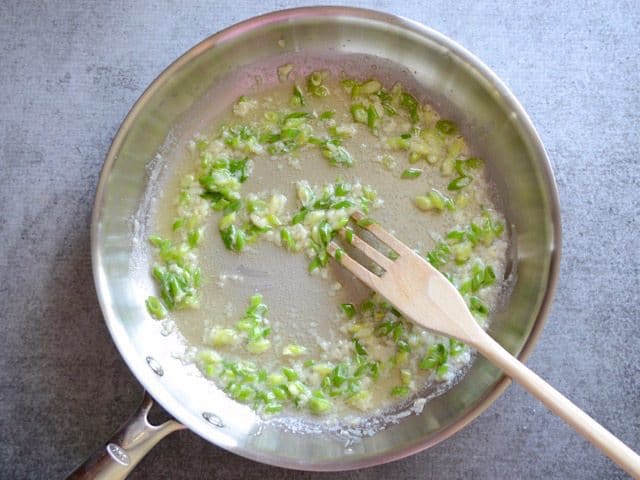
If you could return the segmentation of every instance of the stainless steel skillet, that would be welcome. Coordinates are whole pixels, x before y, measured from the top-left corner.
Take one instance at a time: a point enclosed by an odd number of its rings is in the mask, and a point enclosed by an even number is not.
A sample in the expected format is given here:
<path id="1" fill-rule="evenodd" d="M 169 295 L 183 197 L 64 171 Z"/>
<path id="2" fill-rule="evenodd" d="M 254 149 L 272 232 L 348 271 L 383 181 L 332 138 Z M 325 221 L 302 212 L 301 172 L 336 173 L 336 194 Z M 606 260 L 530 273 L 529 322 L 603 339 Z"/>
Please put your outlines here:
<path id="1" fill-rule="evenodd" d="M 291 61 L 307 66 L 348 65 L 350 75 L 365 76 L 378 69 L 390 77 L 408 82 L 459 123 L 479 154 L 487 160 L 512 229 L 513 265 L 517 278 L 507 304 L 493 319 L 490 334 L 509 351 L 525 359 L 539 334 L 555 288 L 560 250 L 560 224 L 556 187 L 544 149 L 526 113 L 501 81 L 470 53 L 435 31 L 405 19 L 372 11 L 339 7 L 313 7 L 276 12 L 240 23 L 207 39 L 178 59 L 153 82 L 125 119 L 108 154 L 97 191 L 92 223 L 92 254 L 95 283 L 107 326 L 122 356 L 149 395 L 141 408 L 113 439 L 74 474 L 76 478 L 123 478 L 156 442 L 176 429 L 188 428 L 214 444 L 253 460 L 289 468 L 324 471 L 354 469 L 393 461 L 432 446 L 461 429 L 491 404 L 509 383 L 498 370 L 479 358 L 461 382 L 449 391 L 429 402 L 423 412 L 390 425 L 372 436 L 353 438 L 322 431 L 302 434 L 256 416 L 215 389 L 211 383 L 194 375 L 173 356 L 176 346 L 147 315 L 143 302 L 151 288 L 144 260 L 137 256 L 139 227 L 145 220 L 139 212 L 163 162 L 153 161 L 158 151 L 167 153 L 179 147 L 189 132 L 206 124 L 259 78 L 273 75 L 277 66 Z M 176 420 L 152 429 L 145 420 L 153 396 Z"/>

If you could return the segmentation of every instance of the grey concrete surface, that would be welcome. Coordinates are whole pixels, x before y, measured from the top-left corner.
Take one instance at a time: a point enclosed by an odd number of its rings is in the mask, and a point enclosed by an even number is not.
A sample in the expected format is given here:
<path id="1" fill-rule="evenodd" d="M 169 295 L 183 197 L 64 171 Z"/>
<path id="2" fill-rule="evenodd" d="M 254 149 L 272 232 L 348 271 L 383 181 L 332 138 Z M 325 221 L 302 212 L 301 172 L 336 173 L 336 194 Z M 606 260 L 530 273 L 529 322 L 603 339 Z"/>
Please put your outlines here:
<path id="1" fill-rule="evenodd" d="M 131 105 L 162 69 L 196 42 L 226 26 L 259 13 L 303 3 L 297 2 L 237 0 L 230 5 L 219 1 L 93 2 L 89 0 L 62 1 L 0 1 L 0 479 L 59 479 L 97 447 L 125 420 L 141 398 L 142 390 L 120 358 L 103 323 L 92 282 L 89 242 L 90 212 L 101 165 L 114 134 Z M 379 1 L 358 4 L 413 18 L 453 38 L 480 57 L 504 79 L 529 112 L 547 148 L 556 174 L 562 207 L 564 250 L 556 302 L 529 365 L 635 449 L 640 450 L 640 344 L 635 329 L 640 326 L 640 239 L 640 7 L 638 2 L 528 1 L 515 3 L 474 1 Z M 392 464 L 356 472 L 321 474 L 289 471 L 254 463 L 226 452 L 185 431 L 169 436 L 141 463 L 131 478 L 317 479 L 608 478 L 625 478 L 621 471 L 518 387 L 512 385 L 497 402 L 468 428 L 434 448 Z"/>

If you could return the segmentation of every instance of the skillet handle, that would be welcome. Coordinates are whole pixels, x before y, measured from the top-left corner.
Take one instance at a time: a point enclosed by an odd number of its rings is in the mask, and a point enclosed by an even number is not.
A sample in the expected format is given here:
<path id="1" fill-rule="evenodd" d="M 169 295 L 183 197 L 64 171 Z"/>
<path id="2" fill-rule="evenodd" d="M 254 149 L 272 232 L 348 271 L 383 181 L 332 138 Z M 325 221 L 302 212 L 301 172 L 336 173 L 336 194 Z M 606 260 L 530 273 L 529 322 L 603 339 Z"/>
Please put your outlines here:
<path id="1" fill-rule="evenodd" d="M 186 427 L 175 420 L 169 420 L 161 425 L 155 426 L 150 424 L 147 417 L 150 410 L 155 403 L 149 394 L 145 392 L 143 400 L 139 408 L 121 427 L 102 448 L 97 451 L 88 459 L 68 476 L 66 480 L 87 480 L 91 479 L 106 480 L 116 480 L 125 479 L 145 455 L 161 440 L 170 433 Z"/>

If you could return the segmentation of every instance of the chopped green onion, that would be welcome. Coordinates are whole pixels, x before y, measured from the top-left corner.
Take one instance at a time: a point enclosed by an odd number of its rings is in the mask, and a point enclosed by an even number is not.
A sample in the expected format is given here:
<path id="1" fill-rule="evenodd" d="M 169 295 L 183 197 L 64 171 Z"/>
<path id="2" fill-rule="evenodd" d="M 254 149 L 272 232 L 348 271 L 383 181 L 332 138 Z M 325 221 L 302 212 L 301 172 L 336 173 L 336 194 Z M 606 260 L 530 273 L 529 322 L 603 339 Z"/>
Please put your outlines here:
<path id="1" fill-rule="evenodd" d="M 411 348 L 409 344 L 404 339 L 400 338 L 396 338 L 395 333 L 396 333 L 394 330 L 394 340 L 396 340 L 396 346 L 399 352 L 410 352 Z"/>
<path id="2" fill-rule="evenodd" d="M 321 241 L 325 244 L 328 244 L 331 240 L 333 236 L 333 231 L 329 223 L 325 220 L 323 220 L 318 227 L 318 229 Z"/>
<path id="3" fill-rule="evenodd" d="M 307 88 L 310 93 L 315 96 L 320 97 L 324 97 L 329 95 L 329 91 L 327 87 L 323 83 L 325 72 L 315 71 L 310 74 L 307 80 Z"/>
<path id="4" fill-rule="evenodd" d="M 467 262 L 471 256 L 473 245 L 471 242 L 466 241 L 452 246 L 452 252 L 454 256 L 456 264 L 463 264 Z"/>
<path id="5" fill-rule="evenodd" d="M 325 413 L 331 410 L 332 406 L 331 402 L 323 398 L 313 397 L 308 401 L 308 406 L 311 412 L 316 415 L 320 415 Z"/>
<path id="6" fill-rule="evenodd" d="M 437 130 L 447 135 L 450 135 L 456 133 L 457 129 L 457 128 L 456 124 L 451 121 L 447 120 L 441 120 L 437 121 L 435 126 Z"/>
<path id="7" fill-rule="evenodd" d="M 413 179 L 417 178 L 422 174 L 422 170 L 417 168 L 408 168 L 403 171 L 401 175 L 402 180 L 403 179 Z"/>
<path id="8" fill-rule="evenodd" d="M 370 404 L 371 398 L 371 392 L 364 390 L 362 390 L 357 392 L 350 395 L 346 400 L 349 405 L 353 406 L 362 410 L 366 410 Z"/>
<path id="9" fill-rule="evenodd" d="M 391 95 L 384 90 L 385 89 L 380 89 L 376 94 L 380 99 L 384 110 L 387 115 L 393 116 L 397 114 L 397 112 L 391 104 L 392 99 Z"/>
<path id="10" fill-rule="evenodd" d="M 411 391 L 409 386 L 405 385 L 400 385 L 402 386 L 397 386 L 392 388 L 391 391 L 391 395 L 394 396 L 407 396 L 410 392 Z"/>
<path id="11" fill-rule="evenodd" d="M 322 210 L 328 209 L 331 205 L 331 199 L 329 198 L 320 198 L 322 199 L 316 201 L 313 205 L 314 210 L 315 209 Z M 324 213 L 320 212 L 318 213 L 322 213 L 322 216 L 324 216 Z"/>
<path id="12" fill-rule="evenodd" d="M 305 218 L 308 212 L 307 208 L 302 208 L 301 210 L 292 217 L 291 224 L 294 225 L 302 222 Z"/>
<path id="13" fill-rule="evenodd" d="M 229 227 L 233 225 L 236 220 L 237 214 L 236 216 L 236 212 L 231 212 L 220 219 L 218 226 L 221 231 L 227 230 Z"/>
<path id="14" fill-rule="evenodd" d="M 146 306 L 149 313 L 153 318 L 158 319 L 163 319 L 167 316 L 167 311 L 165 307 L 162 303 L 157 297 L 153 296 L 149 296 L 146 301 Z"/>
<path id="15" fill-rule="evenodd" d="M 446 239 L 448 240 L 452 240 L 457 243 L 463 241 L 466 235 L 466 232 L 462 230 L 452 230 L 446 235 Z"/>
<path id="16" fill-rule="evenodd" d="M 302 91 L 298 85 L 295 85 L 293 89 L 293 95 L 291 103 L 295 106 L 304 106 L 306 103 Z"/>
<path id="17" fill-rule="evenodd" d="M 413 123 L 417 123 L 420 119 L 418 109 L 419 111 L 419 104 L 417 100 L 409 93 L 403 92 L 400 97 L 400 105 L 407 110 Z"/>
<path id="18" fill-rule="evenodd" d="M 238 335 L 236 331 L 232 329 L 228 328 L 223 328 L 219 329 L 214 329 L 209 335 L 209 341 L 212 346 L 217 347 L 222 347 L 231 345 L 235 344 L 238 339 Z"/>
<path id="19" fill-rule="evenodd" d="M 361 104 L 353 104 L 351 107 L 351 113 L 354 121 L 363 124 L 367 124 L 368 120 L 368 113 L 366 108 Z"/>
<path id="20" fill-rule="evenodd" d="M 353 201 L 349 200 L 344 200 L 339 202 L 338 202 L 331 205 L 331 209 L 337 210 L 338 209 L 346 209 L 354 207 L 356 205 Z"/>
<path id="21" fill-rule="evenodd" d="M 241 402 L 246 403 L 250 400 L 255 396 L 255 390 L 249 386 L 235 383 L 232 383 L 227 389 L 229 394 L 236 400 Z"/>
<path id="22" fill-rule="evenodd" d="M 287 367 L 282 367 L 282 372 L 286 378 L 290 381 L 294 381 L 298 380 L 299 377 L 297 373 L 292 369 Z"/>
<path id="23" fill-rule="evenodd" d="M 276 386 L 281 385 L 287 382 L 287 378 L 284 374 L 276 373 L 272 373 L 268 375 L 267 374 L 266 383 L 272 386 Z"/>
<path id="24" fill-rule="evenodd" d="M 293 357 L 304 355 L 307 351 L 306 347 L 296 344 L 289 344 L 284 347 L 284 348 L 282 352 L 282 355 L 287 356 L 295 356 Z"/>
<path id="25" fill-rule="evenodd" d="M 364 83 L 360 87 L 360 94 L 369 95 L 377 93 L 382 87 L 381 83 L 375 79 L 371 79 Z"/>
<path id="26" fill-rule="evenodd" d="M 346 91 L 351 93 L 353 99 L 357 94 L 356 92 L 355 94 L 356 87 L 359 91 L 359 83 L 352 79 L 345 79 L 341 81 L 342 86 L 344 87 Z"/>
<path id="27" fill-rule="evenodd" d="M 376 222 L 372 219 L 368 217 L 364 217 L 357 222 L 357 225 L 362 228 L 366 228 L 371 225 L 375 223 Z"/>
<path id="28" fill-rule="evenodd" d="M 345 233 L 345 240 L 348 242 L 346 243 L 352 244 L 353 242 L 354 235 L 354 231 L 350 228 L 348 227 L 344 229 Z"/>
<path id="29" fill-rule="evenodd" d="M 410 147 L 410 141 L 411 135 L 408 137 L 401 136 L 391 137 L 387 140 L 387 143 L 391 149 L 396 150 L 408 150 Z"/>
<path id="30" fill-rule="evenodd" d="M 492 285 L 495 282 L 496 278 L 495 272 L 491 266 L 486 266 L 484 272 L 484 278 L 483 285 L 484 287 Z"/>
<path id="31" fill-rule="evenodd" d="M 313 86 L 318 86 L 322 84 L 322 73 L 318 71 L 315 71 L 310 74 L 308 78 L 308 82 Z"/>
<path id="32" fill-rule="evenodd" d="M 274 396 L 276 398 L 279 400 L 283 400 L 287 399 L 288 393 L 288 389 L 287 391 L 286 385 L 282 384 L 280 385 L 274 386 L 271 390 L 271 392 Z"/>
<path id="33" fill-rule="evenodd" d="M 459 190 L 469 185 L 472 181 L 471 177 L 467 176 L 461 176 L 451 181 L 447 186 L 448 190 L 454 191 Z"/>
<path id="34" fill-rule="evenodd" d="M 281 412 L 283 407 L 280 403 L 275 402 L 271 402 L 266 405 L 263 409 L 264 412 L 268 414 L 273 414 Z"/>
<path id="35" fill-rule="evenodd" d="M 352 189 L 352 185 L 348 183 L 337 183 L 335 186 L 335 195 L 341 197 L 347 195 Z"/>
<path id="36" fill-rule="evenodd" d="M 341 303 L 341 308 L 345 315 L 350 319 L 354 317 L 356 313 L 356 309 L 354 305 L 350 303 L 343 303 L 342 305 Z"/>
<path id="37" fill-rule="evenodd" d="M 409 163 L 413 164 L 417 163 L 424 158 L 422 155 L 417 152 L 413 151 L 409 154 Z"/>
<path id="38" fill-rule="evenodd" d="M 177 218 L 172 225 L 172 230 L 174 231 L 178 230 L 183 227 L 186 221 L 184 218 Z"/>
<path id="39" fill-rule="evenodd" d="M 239 229 L 233 224 L 228 227 L 220 231 L 223 242 L 226 248 L 233 251 L 237 252 L 241 252 L 244 248 L 246 243 L 246 233 L 242 230 Z"/>
<path id="40" fill-rule="evenodd" d="M 464 351 L 464 344 L 455 339 L 451 338 L 449 340 L 449 354 L 452 358 L 457 356 Z"/>
<path id="41" fill-rule="evenodd" d="M 300 111 L 296 111 L 285 115 L 283 123 L 285 127 L 297 127 L 303 124 L 306 118 L 310 117 L 310 114 L 308 112 Z"/>
<path id="42" fill-rule="evenodd" d="M 280 237 L 282 245 L 286 247 L 288 251 L 296 251 L 297 247 L 294 240 L 293 239 L 288 229 L 282 228 L 280 231 Z"/>
<path id="43" fill-rule="evenodd" d="M 433 210 L 440 212 L 444 211 L 445 209 L 450 210 L 455 210 L 455 204 L 450 198 L 444 195 L 436 189 L 432 189 L 426 196 L 419 196 L 414 199 L 414 202 L 417 208 L 424 211 Z"/>
<path id="44" fill-rule="evenodd" d="M 466 160 L 460 159 L 455 160 L 454 164 L 454 168 L 460 177 L 470 176 L 466 172 L 470 169 L 476 169 L 480 168 L 483 164 L 482 160 L 476 157 L 473 157 Z"/>
<path id="45" fill-rule="evenodd" d="M 248 158 L 242 158 L 240 159 L 234 159 L 229 162 L 229 171 L 234 174 L 240 183 L 244 183 L 248 179 L 248 175 L 247 166 Z"/>
<path id="46" fill-rule="evenodd" d="M 438 377 L 442 377 L 446 375 L 448 371 L 449 367 L 449 365 L 448 364 L 444 364 L 439 366 L 438 367 L 436 370 L 436 374 Z"/>
<path id="47" fill-rule="evenodd" d="M 308 270 L 310 273 L 314 271 L 322 266 L 322 263 L 319 257 L 316 256 L 310 263 L 308 267 Z"/>
<path id="48" fill-rule="evenodd" d="M 475 292 L 482 288 L 489 286 L 493 284 L 496 278 L 495 273 L 491 266 L 484 267 L 481 262 L 475 264 L 472 268 L 471 289 L 472 292 Z"/>
<path id="49" fill-rule="evenodd" d="M 436 369 L 440 367 L 446 363 L 449 355 L 447 348 L 441 343 L 429 347 L 428 351 L 419 364 L 419 368 L 426 370 L 431 370 Z"/>
<path id="50" fill-rule="evenodd" d="M 374 105 L 372 104 L 368 106 L 367 113 L 367 124 L 370 129 L 375 132 L 376 129 L 378 125 L 378 120 L 380 116 L 377 111 Z"/>
<path id="51" fill-rule="evenodd" d="M 263 339 L 259 339 L 250 341 L 247 345 L 247 352 L 254 354 L 259 354 L 264 352 L 270 348 L 271 342 L 267 339 L 261 338 Z"/>
<path id="52" fill-rule="evenodd" d="M 344 363 L 340 363 L 335 366 L 331 373 L 329 377 L 332 385 L 336 387 L 340 387 L 347 379 L 347 368 Z"/>
<path id="53" fill-rule="evenodd" d="M 368 355 L 367 351 L 357 338 L 354 338 L 353 341 L 355 350 L 358 355 L 360 355 L 364 356 Z"/>
<path id="54" fill-rule="evenodd" d="M 488 315 L 489 311 L 488 307 L 476 296 L 471 296 L 469 299 L 469 307 L 471 312 L 478 315 L 483 316 Z"/>
<path id="55" fill-rule="evenodd" d="M 208 349 L 198 350 L 197 356 L 197 360 L 201 363 L 216 363 L 220 362 L 221 358 L 219 354 L 212 350 Z"/>
<path id="56" fill-rule="evenodd" d="M 353 165 L 353 160 L 349 152 L 343 147 L 335 144 L 330 141 L 327 141 L 322 149 L 322 153 L 324 157 L 328 159 L 330 164 L 336 166 L 345 166 L 349 167 Z"/>
<path id="57" fill-rule="evenodd" d="M 474 169 L 481 168 L 483 165 L 483 160 L 477 157 L 471 157 L 466 160 L 466 165 L 470 168 Z"/>

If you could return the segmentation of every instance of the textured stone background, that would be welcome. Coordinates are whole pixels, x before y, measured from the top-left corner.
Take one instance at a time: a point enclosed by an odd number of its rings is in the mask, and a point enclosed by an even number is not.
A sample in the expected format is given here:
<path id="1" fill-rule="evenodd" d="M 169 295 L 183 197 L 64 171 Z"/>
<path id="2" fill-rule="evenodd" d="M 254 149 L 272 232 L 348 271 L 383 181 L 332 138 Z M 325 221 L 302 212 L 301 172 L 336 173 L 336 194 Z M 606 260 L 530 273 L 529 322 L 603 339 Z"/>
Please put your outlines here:
<path id="1" fill-rule="evenodd" d="M 0 479 L 60 478 L 102 443 L 138 404 L 142 390 L 117 353 L 101 318 L 91 275 L 89 240 L 90 212 L 100 168 L 114 133 L 133 102 L 168 63 L 200 40 L 226 26 L 259 13 L 300 4 L 296 2 L 235 0 L 231 8 L 221 1 L 94 2 L 86 0 L 64 2 L 2 0 L 0 10 Z M 366 6 L 414 18 L 452 37 L 480 57 L 504 79 L 529 112 L 547 148 L 559 185 L 564 231 L 564 251 L 558 292 L 552 314 L 528 364 L 629 444 L 640 451 L 640 342 L 635 334 L 640 318 L 638 283 L 640 276 L 640 168 L 640 9 L 636 1 L 564 2 L 545 0 L 518 2 L 507 8 L 505 2 L 407 0 L 359 2 Z M 486 413 L 459 434 L 432 449 L 392 464 L 357 472 L 325 475 L 288 471 L 254 463 L 221 450 L 189 432 L 168 436 L 140 465 L 131 478 L 323 479 L 394 478 L 623 478 L 615 466 L 518 387 L 513 385 Z"/>

